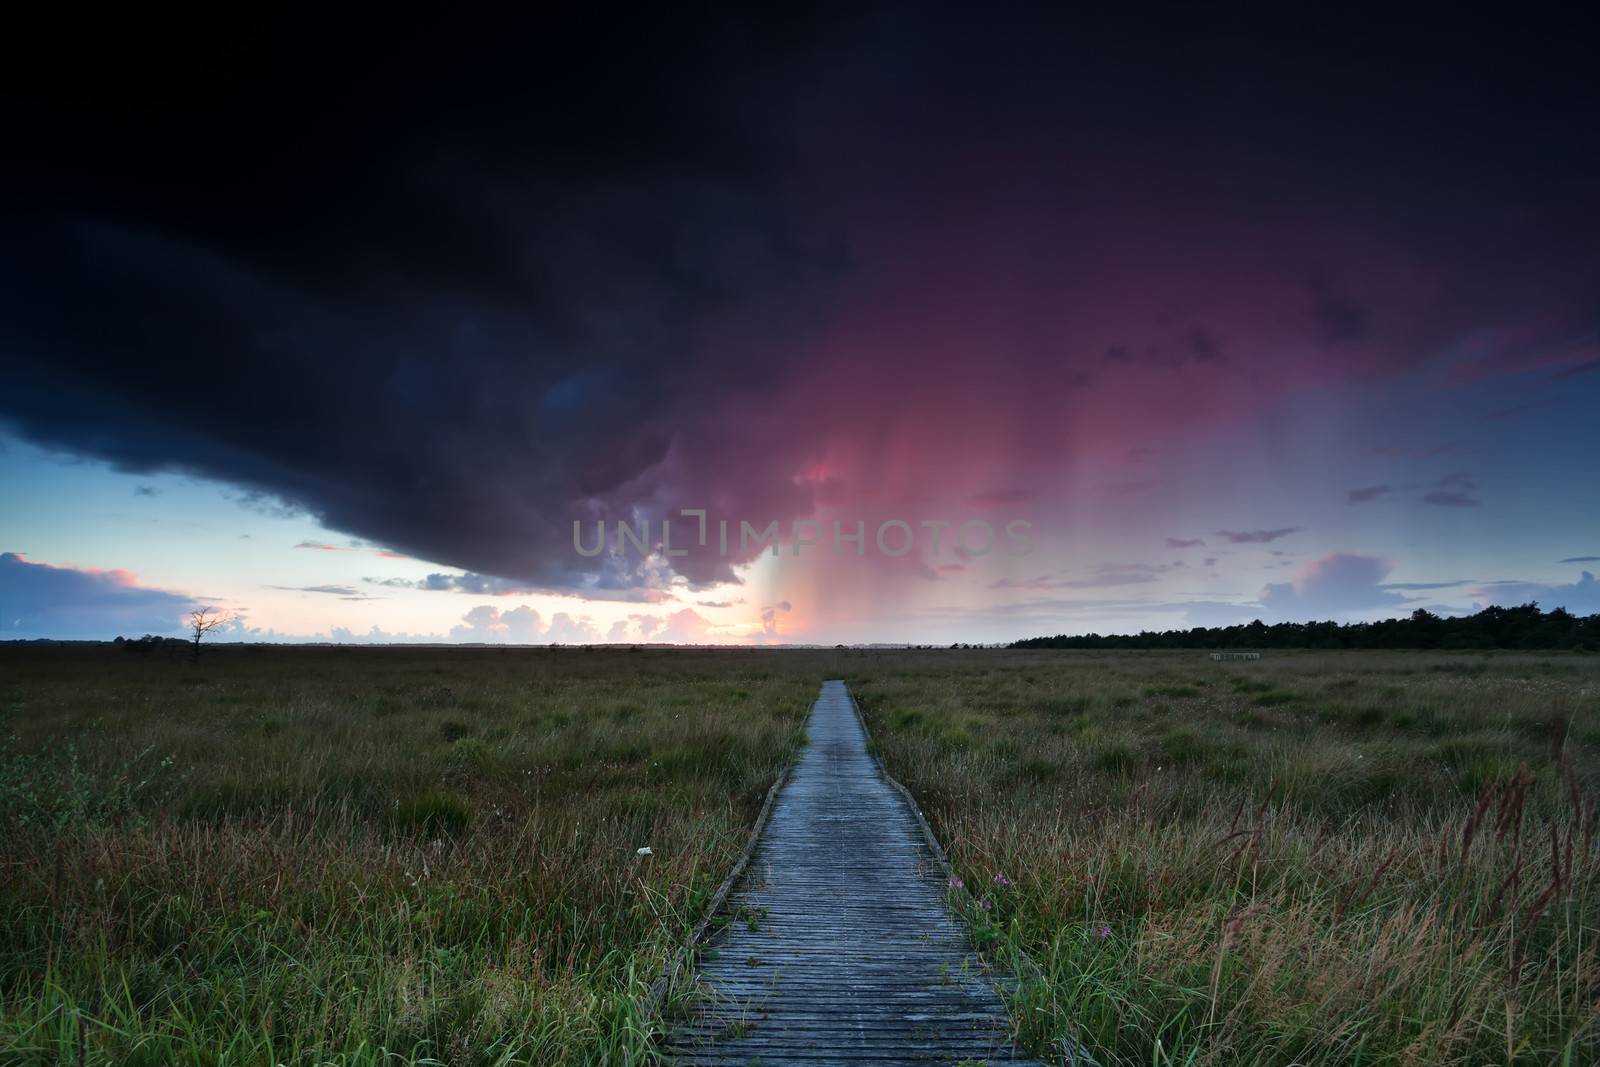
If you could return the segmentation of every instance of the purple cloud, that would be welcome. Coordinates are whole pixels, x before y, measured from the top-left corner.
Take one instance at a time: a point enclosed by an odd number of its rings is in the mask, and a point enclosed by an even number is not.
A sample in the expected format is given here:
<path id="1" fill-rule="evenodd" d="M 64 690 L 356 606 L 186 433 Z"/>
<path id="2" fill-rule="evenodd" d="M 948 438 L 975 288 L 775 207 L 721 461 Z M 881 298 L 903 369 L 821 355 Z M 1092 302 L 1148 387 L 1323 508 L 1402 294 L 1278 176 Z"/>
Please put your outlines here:
<path id="1" fill-rule="evenodd" d="M 119 635 L 168 634 L 182 631 L 183 616 L 196 607 L 196 599 L 183 594 L 140 586 L 132 573 L 120 569 L 100 570 L 31 562 L 18 552 L 0 552 L 0 633 L 8 637 L 46 636 L 59 638 L 106 639 Z"/>
<path id="2" fill-rule="evenodd" d="M 1290 534 L 1302 531 L 1302 527 L 1287 527 L 1268 530 L 1262 529 L 1246 531 L 1218 530 L 1217 535 L 1226 538 L 1229 542 L 1237 544 L 1252 543 L 1269 543 Z"/>
<path id="3" fill-rule="evenodd" d="M 1473 507 L 1481 505 L 1481 501 L 1474 495 L 1477 487 L 1473 478 L 1465 472 L 1456 472 L 1446 476 L 1438 481 L 1434 490 L 1423 495 L 1422 500 L 1430 505 L 1449 507 Z"/>

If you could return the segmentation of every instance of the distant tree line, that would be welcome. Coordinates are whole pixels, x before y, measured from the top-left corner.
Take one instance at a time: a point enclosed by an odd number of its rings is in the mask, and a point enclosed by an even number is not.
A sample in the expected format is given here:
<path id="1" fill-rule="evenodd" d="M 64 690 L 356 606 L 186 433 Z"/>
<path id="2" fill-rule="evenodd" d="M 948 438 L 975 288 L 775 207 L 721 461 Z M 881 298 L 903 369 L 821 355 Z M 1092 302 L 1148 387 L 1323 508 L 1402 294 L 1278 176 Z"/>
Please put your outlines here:
<path id="1" fill-rule="evenodd" d="M 141 638 L 131 639 L 118 636 L 112 642 L 113 646 L 127 652 L 147 655 L 157 651 L 165 652 L 169 654 L 187 652 L 191 644 L 184 639 L 146 634 Z"/>
<path id="2" fill-rule="evenodd" d="M 1535 602 L 1517 607 L 1491 606 L 1469 616 L 1443 617 L 1419 608 L 1408 617 L 1372 622 L 1349 623 L 1323 622 L 1265 624 L 1259 620 L 1234 626 L 1156 632 L 1146 631 L 1132 635 L 1060 635 L 1019 640 L 1009 647 L 1020 649 L 1058 648 L 1065 649 L 1241 649 L 1440 649 L 1444 650 L 1521 649 L 1600 650 L 1600 614 L 1581 617 L 1560 608 L 1544 613 Z"/>

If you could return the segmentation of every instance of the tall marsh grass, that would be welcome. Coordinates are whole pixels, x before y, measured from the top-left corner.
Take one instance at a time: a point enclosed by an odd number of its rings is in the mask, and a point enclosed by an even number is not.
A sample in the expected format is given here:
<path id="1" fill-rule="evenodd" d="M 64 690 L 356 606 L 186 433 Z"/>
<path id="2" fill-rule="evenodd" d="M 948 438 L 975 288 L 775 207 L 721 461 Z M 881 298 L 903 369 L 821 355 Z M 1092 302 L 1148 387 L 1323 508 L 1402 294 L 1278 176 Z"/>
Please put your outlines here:
<path id="1" fill-rule="evenodd" d="M 214 649 L 199 664 L 97 648 L 3 648 L 0 659 L 0 1064 L 649 1064 L 659 1026 L 646 991 L 741 849 L 765 790 L 801 742 L 801 724 L 822 678 L 850 680 L 890 770 L 914 791 L 958 867 L 975 938 L 1021 977 L 1012 998 L 1025 1041 L 1055 1063 L 1071 1037 L 1109 1064 L 1377 1065 L 1584 1064 L 1600 1062 L 1600 862 L 1595 843 L 1600 772 L 1600 658 L 1528 654 L 1280 653 L 1254 663 L 1212 663 L 1203 653 Z"/>
<path id="2" fill-rule="evenodd" d="M 1595 841 L 1600 776 L 1600 658 L 1511 654 L 1278 653 L 1256 663 L 1213 663 L 1202 653 L 988 653 L 852 663 L 850 677 L 888 768 L 916 794 L 967 885 L 976 938 L 1023 977 L 1013 1002 L 1028 1043 L 1060 1062 L 1062 1038 L 1075 1038 L 1105 1064 L 1378 1065 L 1588 1064 L 1600 1061 L 1600 860 Z"/>
<path id="3" fill-rule="evenodd" d="M 798 745 L 820 665 L 751 653 L 500 650 L 213 649 L 196 665 L 99 649 L 0 649 L 0 1061 L 9 1064 L 627 1064 L 649 1062 L 655 1026 L 646 991 L 743 845 L 765 790 Z"/>

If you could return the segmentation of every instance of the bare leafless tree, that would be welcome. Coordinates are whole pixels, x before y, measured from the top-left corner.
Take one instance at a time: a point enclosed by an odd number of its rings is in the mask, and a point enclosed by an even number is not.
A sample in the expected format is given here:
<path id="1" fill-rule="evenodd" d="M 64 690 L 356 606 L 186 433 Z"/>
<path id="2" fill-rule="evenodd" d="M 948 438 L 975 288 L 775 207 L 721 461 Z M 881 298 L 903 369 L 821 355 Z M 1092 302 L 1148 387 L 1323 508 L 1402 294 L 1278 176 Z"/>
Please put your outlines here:
<path id="1" fill-rule="evenodd" d="M 195 663 L 199 660 L 202 640 L 210 633 L 229 622 L 232 617 L 230 613 L 214 607 L 207 606 L 195 610 L 188 615 L 188 624 L 193 636 L 193 656 Z"/>

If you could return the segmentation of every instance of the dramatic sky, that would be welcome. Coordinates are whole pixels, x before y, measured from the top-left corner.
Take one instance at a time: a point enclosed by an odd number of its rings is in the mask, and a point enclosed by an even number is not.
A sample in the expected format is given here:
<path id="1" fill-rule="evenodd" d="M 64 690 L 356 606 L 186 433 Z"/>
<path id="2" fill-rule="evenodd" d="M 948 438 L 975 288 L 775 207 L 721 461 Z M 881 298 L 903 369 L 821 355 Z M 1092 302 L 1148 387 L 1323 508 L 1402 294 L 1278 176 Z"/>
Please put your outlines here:
<path id="1" fill-rule="evenodd" d="M 674 9 L 589 23 L 345 26 L 272 14 L 245 33 L 180 24 L 16 26 L 4 86 L 7 162 L 0 177 L 0 637 L 96 637 L 171 632 L 197 603 L 231 611 L 230 639 L 310 640 L 943 642 L 1288 619 L 1357 619 L 1525 602 L 1600 610 L 1600 82 L 1587 33 L 1543 15 L 1366 21 L 1296 9 L 1270 24 L 1199 9 L 1188 19 L 1057 22 L 1001 5 L 974 22 L 910 5 L 774 23 L 700 21 Z M 778 522 L 778 556 L 738 536 Z M 616 534 L 619 521 L 645 533 L 643 554 Z"/>

